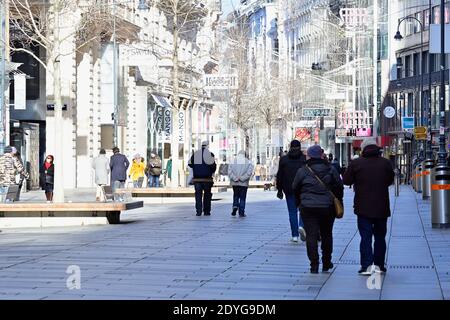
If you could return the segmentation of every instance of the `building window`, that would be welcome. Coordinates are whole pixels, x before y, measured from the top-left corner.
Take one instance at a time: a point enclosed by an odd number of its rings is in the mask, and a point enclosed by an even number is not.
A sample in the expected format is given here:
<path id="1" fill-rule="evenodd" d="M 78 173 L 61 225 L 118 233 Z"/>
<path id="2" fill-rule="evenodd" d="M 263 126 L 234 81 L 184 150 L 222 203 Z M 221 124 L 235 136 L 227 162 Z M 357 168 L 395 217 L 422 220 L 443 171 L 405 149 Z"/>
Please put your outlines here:
<path id="1" fill-rule="evenodd" d="M 425 10 L 424 11 L 424 29 L 427 30 L 429 29 L 429 23 L 430 13 L 429 9 Z"/>
<path id="2" fill-rule="evenodd" d="M 402 63 L 402 59 L 403 58 L 399 57 L 397 59 L 397 79 L 401 79 L 402 77 L 402 66 L 401 68 Z"/>
<path id="3" fill-rule="evenodd" d="M 112 149 L 113 147 L 113 140 L 114 130 L 114 126 L 110 124 L 104 124 L 100 126 L 101 132 L 101 148 L 104 149 Z"/>
<path id="4" fill-rule="evenodd" d="M 416 20 L 412 21 L 414 22 L 414 33 L 417 33 L 422 31 L 420 25 L 421 24 L 417 21 Z M 418 12 L 415 14 L 415 18 L 419 20 L 421 22 L 423 22 L 422 17 L 422 12 Z"/>
<path id="5" fill-rule="evenodd" d="M 405 77 L 410 77 L 411 75 L 411 56 L 409 55 L 407 56 L 405 56 Z"/>
<path id="6" fill-rule="evenodd" d="M 447 2 L 445 5 L 445 11 L 444 16 L 445 14 L 445 20 L 444 20 L 446 24 L 449 24 L 450 22 L 450 2 Z"/>
<path id="7" fill-rule="evenodd" d="M 415 53 L 413 56 L 413 76 L 418 76 L 420 71 L 420 57 L 419 53 Z"/>
<path id="8" fill-rule="evenodd" d="M 440 6 L 438 6 L 440 5 L 436 6 L 432 8 L 433 16 L 433 24 L 440 24 Z"/>
<path id="9" fill-rule="evenodd" d="M 428 51 L 424 51 L 426 52 L 423 52 L 422 57 L 422 73 L 424 74 L 429 72 L 428 67 L 428 63 L 429 55 Z"/>

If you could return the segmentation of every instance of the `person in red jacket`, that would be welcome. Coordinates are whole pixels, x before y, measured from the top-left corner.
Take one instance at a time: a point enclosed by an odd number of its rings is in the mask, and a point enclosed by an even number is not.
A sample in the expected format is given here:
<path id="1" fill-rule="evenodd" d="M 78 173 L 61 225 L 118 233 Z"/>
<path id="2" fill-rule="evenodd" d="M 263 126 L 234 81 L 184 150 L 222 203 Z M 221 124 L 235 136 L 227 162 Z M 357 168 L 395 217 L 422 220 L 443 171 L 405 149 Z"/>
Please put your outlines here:
<path id="1" fill-rule="evenodd" d="M 357 216 L 358 229 L 361 237 L 360 248 L 360 258 L 361 268 L 358 272 L 363 275 L 370 275 L 375 271 L 386 272 L 385 267 L 387 220 L 390 215 L 389 187 L 394 181 L 394 171 L 390 161 L 381 156 L 380 148 L 374 138 L 368 138 L 361 144 L 362 156 L 352 161 L 343 175 L 343 181 L 345 185 L 352 185 L 355 193 L 354 202 L 354 212 Z M 372 241 L 374 237 L 374 245 L 372 248 Z"/>

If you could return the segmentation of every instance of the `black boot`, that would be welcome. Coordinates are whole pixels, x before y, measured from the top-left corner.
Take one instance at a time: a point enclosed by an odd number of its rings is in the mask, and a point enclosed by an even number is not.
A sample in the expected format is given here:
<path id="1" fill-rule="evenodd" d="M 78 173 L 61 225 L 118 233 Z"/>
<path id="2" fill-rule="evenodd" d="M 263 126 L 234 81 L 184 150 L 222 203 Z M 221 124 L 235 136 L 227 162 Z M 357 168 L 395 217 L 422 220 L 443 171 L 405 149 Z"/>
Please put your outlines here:
<path id="1" fill-rule="evenodd" d="M 322 273 L 323 272 L 327 272 L 332 269 L 333 269 L 334 266 L 332 262 L 327 262 L 329 263 L 323 263 Z"/>
<path id="2" fill-rule="evenodd" d="M 312 265 L 310 269 L 310 273 L 314 274 L 318 274 L 319 266 L 317 265 Z"/>
<path id="3" fill-rule="evenodd" d="M 238 210 L 238 208 L 233 208 L 231 215 L 234 216 L 236 216 L 236 214 Z"/>

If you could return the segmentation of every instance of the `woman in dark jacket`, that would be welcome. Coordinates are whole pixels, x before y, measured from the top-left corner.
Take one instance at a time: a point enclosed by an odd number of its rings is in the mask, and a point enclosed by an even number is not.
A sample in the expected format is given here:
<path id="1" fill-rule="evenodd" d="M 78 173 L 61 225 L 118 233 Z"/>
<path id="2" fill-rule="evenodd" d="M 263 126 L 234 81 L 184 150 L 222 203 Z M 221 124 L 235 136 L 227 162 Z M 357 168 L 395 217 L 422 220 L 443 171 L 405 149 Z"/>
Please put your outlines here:
<path id="1" fill-rule="evenodd" d="M 307 159 L 306 166 L 301 168 L 296 175 L 292 187 L 297 197 L 300 197 L 300 207 L 301 215 L 306 231 L 306 238 L 307 252 L 311 267 L 311 273 L 318 273 L 319 264 L 318 245 L 319 231 L 321 236 L 321 242 L 323 270 L 325 272 L 333 268 L 331 259 L 333 243 L 332 232 L 335 217 L 334 198 L 330 193 L 330 190 L 342 203 L 343 193 L 343 185 L 339 175 L 334 168 L 330 165 L 328 161 L 322 158 L 322 152 L 320 146 L 314 145 L 307 150 Z M 318 179 L 318 178 L 324 183 L 322 184 Z"/>
<path id="2" fill-rule="evenodd" d="M 43 165 L 42 187 L 43 187 L 46 196 L 47 202 L 51 202 L 53 199 L 54 177 L 54 158 L 52 155 L 48 155 Z"/>

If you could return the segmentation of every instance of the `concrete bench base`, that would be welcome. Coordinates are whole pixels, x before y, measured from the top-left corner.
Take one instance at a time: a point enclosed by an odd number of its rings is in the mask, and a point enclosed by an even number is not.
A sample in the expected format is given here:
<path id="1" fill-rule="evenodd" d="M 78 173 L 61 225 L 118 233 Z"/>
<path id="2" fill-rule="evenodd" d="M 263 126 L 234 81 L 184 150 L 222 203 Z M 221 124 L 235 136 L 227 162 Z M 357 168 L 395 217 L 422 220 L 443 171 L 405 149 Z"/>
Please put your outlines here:
<path id="1" fill-rule="evenodd" d="M 120 214 L 124 211 L 143 207 L 143 201 L 133 201 L 135 202 L 85 203 L 52 203 L 48 204 L 40 203 L 16 203 L 0 204 L 0 228 L 40 227 L 55 226 L 80 226 L 96 224 L 120 224 Z"/>
<path id="2" fill-rule="evenodd" d="M 247 188 L 251 189 L 258 188 L 265 189 L 269 188 L 274 187 L 274 185 L 272 181 L 250 181 L 249 183 L 249 187 Z M 229 182 L 216 182 L 215 181 L 214 186 L 219 187 L 231 187 Z"/>
<path id="3" fill-rule="evenodd" d="M 131 195 L 131 197 L 140 199 L 144 201 L 144 203 L 154 204 L 185 203 L 195 203 L 195 192 L 194 188 L 175 188 L 177 189 L 169 188 L 135 188 L 133 189 L 118 189 L 116 193 L 123 193 Z M 212 193 L 216 194 L 228 191 L 226 187 L 212 187 Z"/>

